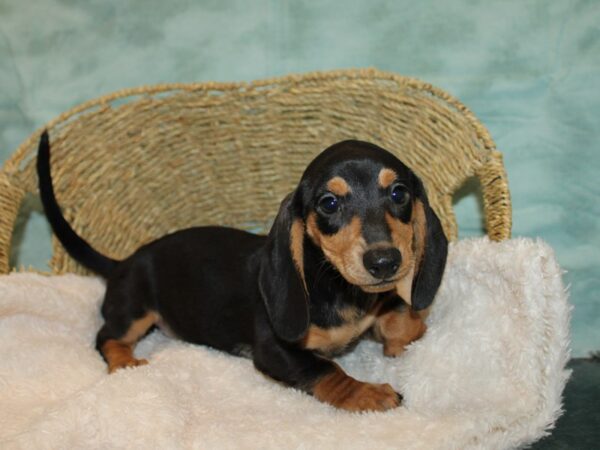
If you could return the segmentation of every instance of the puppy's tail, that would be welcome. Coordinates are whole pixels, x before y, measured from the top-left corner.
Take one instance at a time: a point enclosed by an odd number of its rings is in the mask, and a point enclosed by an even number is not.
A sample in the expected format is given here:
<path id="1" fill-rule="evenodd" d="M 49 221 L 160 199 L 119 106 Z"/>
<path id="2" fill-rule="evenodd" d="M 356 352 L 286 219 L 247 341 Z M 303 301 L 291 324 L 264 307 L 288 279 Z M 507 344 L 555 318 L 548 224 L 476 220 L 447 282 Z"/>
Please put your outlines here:
<path id="1" fill-rule="evenodd" d="M 56 236 L 70 255 L 76 260 L 89 269 L 107 278 L 107 276 L 119 262 L 101 254 L 91 247 L 90 244 L 77 234 L 65 219 L 58 204 L 53 188 L 50 165 L 50 150 L 49 137 L 47 131 L 44 131 L 41 136 L 38 149 L 37 164 L 37 170 L 40 195 L 44 210 L 48 220 Z"/>

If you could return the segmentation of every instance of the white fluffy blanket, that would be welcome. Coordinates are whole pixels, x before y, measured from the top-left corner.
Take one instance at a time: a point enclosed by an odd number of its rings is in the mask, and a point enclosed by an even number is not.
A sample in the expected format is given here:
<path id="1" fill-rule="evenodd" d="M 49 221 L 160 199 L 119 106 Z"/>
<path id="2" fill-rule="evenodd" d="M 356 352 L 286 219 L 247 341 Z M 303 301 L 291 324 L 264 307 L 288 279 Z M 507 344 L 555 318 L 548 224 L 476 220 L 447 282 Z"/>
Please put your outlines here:
<path id="1" fill-rule="evenodd" d="M 136 353 L 151 360 L 149 365 L 107 375 L 104 362 L 92 347 L 100 323 L 99 306 L 105 285 L 98 279 L 71 275 L 51 277 L 22 272 L 0 277 L 0 448 L 198 448 L 219 449 L 242 448 L 263 449 L 364 448 L 425 449 L 510 448 L 525 445 L 545 435 L 561 412 L 561 394 L 570 372 L 564 369 L 568 357 L 570 308 L 553 251 L 544 243 L 522 238 L 495 244 L 484 238 L 462 241 L 451 246 L 445 278 L 428 321 L 428 333 L 397 359 L 385 358 L 378 343 L 366 342 L 340 361 L 350 374 L 361 379 L 390 383 L 406 397 L 403 406 L 390 412 L 357 414 L 338 411 L 302 393 L 277 384 L 258 373 L 249 361 L 206 348 L 173 340 L 156 331 L 141 342 Z"/>

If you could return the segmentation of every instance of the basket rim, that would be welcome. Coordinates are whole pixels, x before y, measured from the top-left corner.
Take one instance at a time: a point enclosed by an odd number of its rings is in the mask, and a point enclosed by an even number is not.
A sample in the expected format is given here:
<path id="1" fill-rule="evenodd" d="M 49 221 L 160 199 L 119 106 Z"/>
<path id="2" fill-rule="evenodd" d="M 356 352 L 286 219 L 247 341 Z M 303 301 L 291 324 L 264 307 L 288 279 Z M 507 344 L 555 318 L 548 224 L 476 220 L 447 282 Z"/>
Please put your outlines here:
<path id="1" fill-rule="evenodd" d="M 0 167 L 0 183 L 19 189 L 18 199 L 8 197 L 0 192 L 0 208 L 9 208 L 7 217 L 0 217 L 11 229 L 0 230 L 0 273 L 8 273 L 8 252 L 11 243 L 12 227 L 19 209 L 13 203 L 20 203 L 27 190 L 32 188 L 24 178 L 23 166 L 29 163 L 35 152 L 39 138 L 43 130 L 59 130 L 71 120 L 87 113 L 99 112 L 119 106 L 113 103 L 124 99 L 127 104 L 162 94 L 175 95 L 190 92 L 203 92 L 217 95 L 238 93 L 242 96 L 265 95 L 289 88 L 292 93 L 295 86 L 309 87 L 315 85 L 338 82 L 380 82 L 382 87 L 413 90 L 439 100 L 455 114 L 462 116 L 466 129 L 470 131 L 479 148 L 479 164 L 472 175 L 480 180 L 484 203 L 484 212 L 487 235 L 494 240 L 510 239 L 512 224 L 512 212 L 509 187 L 502 156 L 485 126 L 465 104 L 444 90 L 419 79 L 373 68 L 355 68 L 292 74 L 250 81 L 226 82 L 205 81 L 180 83 L 164 83 L 126 88 L 85 101 L 60 114 L 29 135 Z M 452 240 L 459 238 L 450 195 L 438 206 L 446 209 Z"/>
<path id="2" fill-rule="evenodd" d="M 51 129 L 75 116 L 95 107 L 109 107 L 111 102 L 132 97 L 139 97 L 145 95 L 154 95 L 170 92 L 208 92 L 212 91 L 229 92 L 250 92 L 288 84 L 301 82 L 346 80 L 377 80 L 391 82 L 404 87 L 427 92 L 434 97 L 444 101 L 463 115 L 486 151 L 496 151 L 496 145 L 487 129 L 467 106 L 454 96 L 440 88 L 416 78 L 385 71 L 370 67 L 366 68 L 340 69 L 325 71 L 314 71 L 303 73 L 297 73 L 249 81 L 223 82 L 213 81 L 183 82 L 148 84 L 117 90 L 83 102 L 71 108 L 52 119 L 36 130 L 14 151 L 9 159 L 4 162 L 2 170 L 10 173 L 17 169 L 15 162 L 23 160 L 23 154 L 37 141 L 44 130 Z"/>

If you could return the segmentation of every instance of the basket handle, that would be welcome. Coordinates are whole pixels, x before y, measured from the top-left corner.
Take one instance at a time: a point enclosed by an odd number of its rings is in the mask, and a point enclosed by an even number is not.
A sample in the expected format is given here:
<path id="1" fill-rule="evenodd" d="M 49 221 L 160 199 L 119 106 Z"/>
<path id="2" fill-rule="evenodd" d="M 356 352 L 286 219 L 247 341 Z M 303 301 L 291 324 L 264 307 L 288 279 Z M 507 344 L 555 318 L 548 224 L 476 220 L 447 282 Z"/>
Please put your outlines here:
<path id="1" fill-rule="evenodd" d="M 486 232 L 490 239 L 494 241 L 502 241 L 511 237 L 512 217 L 511 200 L 508 185 L 508 180 L 504 166 L 502 153 L 496 150 L 492 150 L 486 162 L 477 170 L 476 175 L 480 180 L 483 196 L 483 202 L 485 218 Z"/>
<path id="2" fill-rule="evenodd" d="M 7 274 L 10 270 L 9 259 L 14 227 L 26 190 L 7 172 L 0 172 L 0 274 Z"/>

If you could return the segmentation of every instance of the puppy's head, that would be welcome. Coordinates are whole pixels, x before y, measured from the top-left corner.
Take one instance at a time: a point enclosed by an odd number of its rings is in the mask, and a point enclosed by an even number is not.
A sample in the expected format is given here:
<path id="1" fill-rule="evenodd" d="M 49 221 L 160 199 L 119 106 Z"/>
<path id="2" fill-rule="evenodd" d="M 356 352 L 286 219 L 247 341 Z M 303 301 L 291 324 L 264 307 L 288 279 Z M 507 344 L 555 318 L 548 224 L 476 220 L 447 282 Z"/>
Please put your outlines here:
<path id="1" fill-rule="evenodd" d="M 272 322 L 279 335 L 289 340 L 300 338 L 308 325 L 307 288 L 304 275 L 310 268 L 305 266 L 303 252 L 304 238 L 308 239 L 321 250 L 327 260 L 349 284 L 356 286 L 369 294 L 397 290 L 398 294 L 416 310 L 429 306 L 441 281 L 447 253 L 447 242 L 438 219 L 430 207 L 422 183 L 414 173 L 392 154 L 372 144 L 356 141 L 344 141 L 329 147 L 310 163 L 303 175 L 298 188 L 284 200 L 271 232 L 267 251 L 270 269 L 261 269 L 261 288 Z M 273 278 L 281 281 L 278 286 Z"/>

